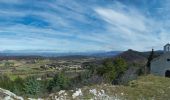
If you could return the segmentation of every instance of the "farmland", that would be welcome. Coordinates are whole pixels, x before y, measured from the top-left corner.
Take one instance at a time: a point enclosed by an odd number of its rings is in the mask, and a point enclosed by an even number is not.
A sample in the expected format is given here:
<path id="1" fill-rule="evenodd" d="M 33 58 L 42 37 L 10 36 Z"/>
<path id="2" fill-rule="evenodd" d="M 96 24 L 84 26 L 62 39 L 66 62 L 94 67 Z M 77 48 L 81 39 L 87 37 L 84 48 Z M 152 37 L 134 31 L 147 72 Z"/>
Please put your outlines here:
<path id="1" fill-rule="evenodd" d="M 78 73 L 82 71 L 83 71 L 82 64 L 86 62 L 94 61 L 97 59 L 95 58 L 78 58 L 68 59 L 67 57 L 65 58 L 41 58 L 21 59 L 4 59 L 0 61 L 0 73 L 3 74 L 7 75 L 12 79 L 14 80 L 17 76 L 24 78 L 28 76 L 35 75 L 40 77 L 41 78 L 47 78 L 52 76 L 59 71 L 64 70 L 69 74 L 70 73 L 75 72 L 73 73 Z"/>

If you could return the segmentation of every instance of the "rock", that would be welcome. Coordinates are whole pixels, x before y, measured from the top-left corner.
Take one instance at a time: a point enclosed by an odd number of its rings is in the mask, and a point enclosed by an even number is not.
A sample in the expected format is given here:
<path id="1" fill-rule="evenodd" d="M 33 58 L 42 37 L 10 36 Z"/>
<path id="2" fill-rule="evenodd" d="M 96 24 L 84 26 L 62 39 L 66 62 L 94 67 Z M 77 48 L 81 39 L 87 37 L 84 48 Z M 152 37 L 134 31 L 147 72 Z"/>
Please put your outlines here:
<path id="1" fill-rule="evenodd" d="M 73 99 L 74 99 L 79 96 L 82 96 L 83 95 L 81 89 L 77 89 L 79 90 L 74 92 L 76 93 L 72 93 L 74 94 L 72 95 Z"/>
<path id="2" fill-rule="evenodd" d="M 64 91 L 66 90 L 61 90 L 57 93 L 60 95 L 66 92 Z"/>
<path id="3" fill-rule="evenodd" d="M 94 95 L 97 95 L 97 93 L 96 89 L 92 89 L 88 91 L 90 92 L 90 93 Z"/>
<path id="4" fill-rule="evenodd" d="M 37 98 L 39 99 L 28 98 L 28 100 L 43 100 L 45 99 Z"/>
<path id="5" fill-rule="evenodd" d="M 22 97 L 18 96 L 15 94 L 7 90 L 0 88 L 0 99 L 7 100 L 24 100 Z"/>
<path id="6" fill-rule="evenodd" d="M 13 99 L 9 96 L 7 96 L 3 99 L 6 100 L 15 100 Z"/>

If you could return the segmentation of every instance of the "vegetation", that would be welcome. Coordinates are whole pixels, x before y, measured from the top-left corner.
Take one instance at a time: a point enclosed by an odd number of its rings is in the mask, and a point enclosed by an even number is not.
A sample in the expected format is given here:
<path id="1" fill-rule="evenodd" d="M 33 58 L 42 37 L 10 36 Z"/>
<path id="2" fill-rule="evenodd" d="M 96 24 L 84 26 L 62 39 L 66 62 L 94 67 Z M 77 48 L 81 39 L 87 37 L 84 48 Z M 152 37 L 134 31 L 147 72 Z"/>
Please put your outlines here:
<path id="1" fill-rule="evenodd" d="M 32 96 L 41 97 L 46 96 L 46 94 L 57 92 L 61 90 L 76 90 L 76 88 L 81 88 L 85 86 L 89 86 L 88 87 L 103 83 L 108 84 L 115 83 L 120 77 L 124 75 L 129 75 L 133 70 L 134 72 L 139 69 L 138 67 L 147 63 L 143 63 L 145 59 L 143 58 L 146 58 L 132 51 L 128 51 L 130 52 L 125 53 L 119 57 L 113 58 L 103 59 L 103 58 L 98 60 L 94 59 L 90 60 L 85 59 L 71 60 L 72 58 L 68 60 L 66 59 L 63 60 L 59 59 L 26 59 L 10 60 L 6 60 L 0 61 L 0 71 L 4 74 L 0 76 L 0 87 L 11 91 L 12 92 L 16 93 L 17 95 Z M 135 82 L 131 82 L 129 87 L 134 88 L 139 85 Z M 133 62 L 128 61 L 129 58 L 132 58 L 129 60 L 133 60 Z M 83 68 L 78 66 L 81 65 L 84 64 Z M 130 67 L 132 71 L 129 71 Z M 129 79 L 125 77 L 126 79 L 129 80 Z M 127 83 L 129 82 L 128 80 Z"/>
<path id="2" fill-rule="evenodd" d="M 3 89 L 7 89 L 13 91 L 14 89 L 14 84 L 7 75 L 0 75 L 0 87 L 5 88 Z"/>
<path id="3" fill-rule="evenodd" d="M 67 76 L 66 77 L 64 73 L 58 73 L 58 75 L 57 73 L 49 83 L 48 87 L 47 88 L 49 92 L 54 91 L 52 92 L 66 89 L 68 89 L 68 88 L 70 84 L 69 78 Z"/>
<path id="4" fill-rule="evenodd" d="M 108 59 L 104 61 L 103 66 L 97 69 L 97 73 L 102 76 L 105 76 L 103 77 L 107 80 L 105 81 L 111 82 L 117 78 L 115 77 L 117 77 L 121 74 L 126 70 L 127 70 L 127 63 L 123 60 L 125 59 L 119 58 L 117 58 L 113 60 L 112 59 Z"/>
<path id="5" fill-rule="evenodd" d="M 38 81 L 36 77 L 32 76 L 28 77 L 25 79 L 24 85 L 24 88 L 23 89 L 26 94 L 33 95 L 37 95 L 40 91 L 41 86 L 39 81 Z"/>
<path id="6" fill-rule="evenodd" d="M 154 57 L 154 52 L 153 48 L 148 58 L 147 64 L 146 67 L 146 72 L 144 73 L 149 74 L 150 72 L 151 61 L 152 61 Z"/>
<path id="7" fill-rule="evenodd" d="M 4 65 L 5 67 L 9 67 L 14 66 L 14 63 L 12 62 L 5 62 Z"/>
<path id="8" fill-rule="evenodd" d="M 13 82 L 14 87 L 13 85 L 14 88 L 13 92 L 18 94 L 22 94 L 24 90 L 24 83 L 25 83 L 23 79 L 19 77 L 17 77 Z"/>
<path id="9" fill-rule="evenodd" d="M 79 87 L 81 87 L 85 85 L 93 85 L 91 84 L 99 78 L 97 77 L 96 79 L 96 77 L 100 72 L 100 76 L 101 75 L 105 76 L 103 77 L 110 81 L 115 78 L 118 74 L 123 73 L 123 71 L 125 71 L 127 66 L 125 61 L 123 59 L 119 58 L 118 58 L 113 61 L 109 60 L 107 60 L 103 63 L 103 67 L 99 67 L 99 69 L 98 70 L 97 66 L 92 66 L 80 73 L 75 77 L 68 77 L 65 72 L 61 71 L 56 74 L 52 79 L 41 80 L 37 80 L 37 76 L 26 76 L 25 78 L 17 77 L 13 80 L 12 80 L 6 75 L 1 75 L 0 80 L 0 87 L 7 89 L 17 94 L 22 95 L 24 94 L 26 96 L 38 96 L 44 93 L 51 92 L 55 92 L 61 90 L 73 89 Z"/>
<path id="10" fill-rule="evenodd" d="M 88 100 L 92 99 L 101 100 L 169 100 L 170 96 L 170 79 L 168 78 L 156 76 L 150 75 L 141 76 L 136 80 L 131 81 L 127 86 L 119 85 L 114 86 L 110 84 L 103 84 L 97 85 L 97 84 L 89 86 L 85 86 L 81 88 L 82 94 L 84 95 L 76 97 L 76 100 Z M 72 96 L 71 95 L 76 92 L 73 92 L 73 93 L 70 91 L 65 91 L 64 93 L 58 96 L 57 93 L 54 96 L 60 97 L 65 96 L 66 99 L 68 100 L 72 100 Z M 65 93 L 70 95 L 64 95 Z M 105 92 L 102 92 L 103 91 Z"/>

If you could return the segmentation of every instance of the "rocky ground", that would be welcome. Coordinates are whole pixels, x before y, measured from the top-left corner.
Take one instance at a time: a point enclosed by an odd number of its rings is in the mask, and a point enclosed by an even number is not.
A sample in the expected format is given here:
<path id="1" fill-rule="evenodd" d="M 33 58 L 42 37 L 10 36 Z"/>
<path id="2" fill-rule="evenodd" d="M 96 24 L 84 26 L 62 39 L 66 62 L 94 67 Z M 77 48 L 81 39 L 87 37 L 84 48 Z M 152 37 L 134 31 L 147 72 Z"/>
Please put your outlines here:
<path id="1" fill-rule="evenodd" d="M 24 100 L 23 97 L 18 96 L 15 94 L 7 90 L 0 88 L 0 100 Z"/>
<path id="2" fill-rule="evenodd" d="M 87 86 L 80 88 L 75 89 L 77 90 L 62 90 L 56 93 L 54 93 L 50 94 L 47 98 L 31 99 L 33 98 L 26 98 L 18 96 L 11 92 L 0 88 L 0 100 L 169 100 L 170 96 L 170 79 L 168 78 L 161 77 L 150 75 L 146 76 L 139 77 L 137 80 L 132 81 L 126 86 L 116 86 L 107 84 L 95 85 L 91 86 Z"/>

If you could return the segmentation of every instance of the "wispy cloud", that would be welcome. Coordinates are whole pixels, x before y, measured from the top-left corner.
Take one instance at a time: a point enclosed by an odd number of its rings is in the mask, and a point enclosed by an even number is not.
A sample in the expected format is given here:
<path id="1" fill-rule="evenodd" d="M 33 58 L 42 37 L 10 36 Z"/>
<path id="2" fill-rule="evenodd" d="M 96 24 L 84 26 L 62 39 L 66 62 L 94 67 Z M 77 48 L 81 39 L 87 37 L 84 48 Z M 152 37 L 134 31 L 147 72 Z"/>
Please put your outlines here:
<path id="1" fill-rule="evenodd" d="M 166 13 L 166 17 L 160 17 L 160 14 L 164 14 L 169 8 L 166 2 L 159 2 L 162 4 L 157 4 L 154 2 L 149 5 L 141 7 L 138 6 L 138 3 L 144 4 L 146 0 L 139 2 L 121 2 L 116 0 L 112 1 L 105 1 L 93 0 L 89 1 L 79 0 L 68 1 L 60 0 L 51 0 L 47 1 L 31 0 L 28 1 L 24 0 L 1 0 L 0 3 L 0 43 L 1 43 L 0 48 L 1 50 L 10 49 L 14 50 L 27 49 L 46 49 L 55 50 L 58 52 L 82 51 L 109 50 L 125 50 L 130 48 L 138 50 L 148 50 L 152 48 L 150 47 L 155 47 L 156 49 L 160 49 L 162 45 L 169 41 L 169 26 L 168 22 L 170 21 L 168 17 L 169 14 Z M 149 6 L 153 6 L 152 8 Z"/>
<path id="2" fill-rule="evenodd" d="M 107 31 L 113 34 L 113 39 L 117 39 L 112 41 L 118 42 L 120 49 L 122 48 L 126 49 L 129 48 L 133 48 L 139 50 L 148 50 L 152 48 L 153 47 L 155 47 L 155 49 L 160 49 L 162 45 L 169 41 L 164 35 L 166 35 L 170 32 L 166 33 L 162 33 L 161 30 L 162 29 L 167 31 L 163 26 L 162 20 L 155 20 L 152 16 L 148 16 L 146 15 L 148 14 L 144 13 L 135 7 L 131 7 L 124 5 L 120 3 L 117 3 L 117 5 L 115 5 L 119 7 L 119 9 L 115 8 L 102 8 L 104 7 L 95 8 L 95 10 L 99 15 L 99 17 L 108 23 L 107 28 L 108 26 L 108 30 Z"/>

